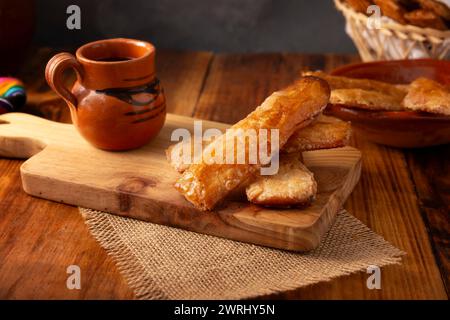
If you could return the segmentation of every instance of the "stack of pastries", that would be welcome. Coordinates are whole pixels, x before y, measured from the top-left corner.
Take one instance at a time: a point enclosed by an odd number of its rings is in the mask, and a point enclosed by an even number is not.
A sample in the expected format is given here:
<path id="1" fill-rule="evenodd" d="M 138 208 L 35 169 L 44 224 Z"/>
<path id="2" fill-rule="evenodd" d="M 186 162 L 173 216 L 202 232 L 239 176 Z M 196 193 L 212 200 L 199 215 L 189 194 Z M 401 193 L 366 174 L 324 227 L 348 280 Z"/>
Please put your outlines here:
<path id="1" fill-rule="evenodd" d="M 255 131 L 277 129 L 279 133 L 278 138 L 278 149 L 270 152 L 279 154 L 279 169 L 274 175 L 261 175 L 261 168 L 265 165 L 258 159 L 255 164 L 249 162 L 229 164 L 224 161 L 211 162 L 206 160 L 213 153 L 226 148 L 227 143 L 234 143 L 235 137 L 227 131 L 209 143 L 203 142 L 203 151 L 198 160 L 191 164 L 181 162 L 183 150 L 193 150 L 192 142 L 181 142 L 168 148 L 166 153 L 169 163 L 181 174 L 175 184 L 175 188 L 190 202 L 200 210 L 212 210 L 232 193 L 241 193 L 246 195 L 248 201 L 261 206 L 286 208 L 290 207 L 307 206 L 314 200 L 317 192 L 317 184 L 313 175 L 303 163 L 302 152 L 320 149 L 343 147 L 348 143 L 351 132 L 350 124 L 334 118 L 323 116 L 322 112 L 329 102 L 331 89 L 326 80 L 313 76 L 304 76 L 288 87 L 272 94 L 258 107 L 244 119 L 233 125 L 230 129 L 251 129 Z M 267 151 L 271 148 L 270 137 L 267 142 Z M 246 143 L 245 150 L 248 159 L 249 147 Z M 226 152 L 219 153 L 225 157 Z M 182 146 L 187 143 L 192 145 Z"/>

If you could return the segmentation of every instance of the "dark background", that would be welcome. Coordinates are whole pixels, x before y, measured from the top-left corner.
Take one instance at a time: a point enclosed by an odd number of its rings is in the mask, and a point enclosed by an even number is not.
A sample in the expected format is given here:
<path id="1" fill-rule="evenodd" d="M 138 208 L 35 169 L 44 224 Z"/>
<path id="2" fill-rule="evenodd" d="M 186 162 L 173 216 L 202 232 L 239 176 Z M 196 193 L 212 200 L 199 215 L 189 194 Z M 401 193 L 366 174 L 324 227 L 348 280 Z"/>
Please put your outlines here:
<path id="1" fill-rule="evenodd" d="M 77 46 L 88 41 L 105 38 L 122 36 L 143 39 L 152 42 L 159 48 L 198 50 L 210 50 L 220 52 L 272 52 L 276 51 L 291 52 L 325 53 L 332 52 L 357 52 L 344 30 L 344 19 L 335 8 L 332 0 L 157 0 L 105 0 L 101 1 L 85 0 L 36 0 L 36 29 L 34 41 L 37 45 L 66 46 Z M 66 8 L 73 3 L 81 7 L 81 30 L 67 30 L 66 25 Z"/>

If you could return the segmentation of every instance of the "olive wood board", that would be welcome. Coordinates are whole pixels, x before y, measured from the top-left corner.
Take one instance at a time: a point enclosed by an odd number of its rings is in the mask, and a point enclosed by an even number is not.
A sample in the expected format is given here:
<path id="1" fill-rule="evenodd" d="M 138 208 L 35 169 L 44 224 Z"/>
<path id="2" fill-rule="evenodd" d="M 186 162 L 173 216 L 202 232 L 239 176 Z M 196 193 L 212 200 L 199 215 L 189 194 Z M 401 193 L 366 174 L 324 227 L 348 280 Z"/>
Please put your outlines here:
<path id="1" fill-rule="evenodd" d="M 258 206 L 245 201 L 227 200 L 214 211 L 204 212 L 197 209 L 175 190 L 173 185 L 179 175 L 167 162 L 164 149 L 175 142 L 170 141 L 172 131 L 178 128 L 186 128 L 192 131 L 195 119 L 172 114 L 167 115 L 165 126 L 156 138 L 140 149 L 120 152 L 109 152 L 94 148 L 80 136 L 73 125 L 55 122 L 23 113 L 8 113 L 0 116 L 0 157 L 28 158 L 20 168 L 23 188 L 28 194 L 45 199 L 108 212 L 119 215 L 221 237 L 271 247 L 296 251 L 310 250 L 318 246 L 322 237 L 332 224 L 337 213 L 359 180 L 361 169 L 361 153 L 353 147 L 305 152 L 303 156 L 306 166 L 313 172 L 318 183 L 318 195 L 312 205 L 306 208 L 284 209 L 271 209 Z M 211 128 L 226 129 L 230 125 L 203 120 L 203 129 Z"/>

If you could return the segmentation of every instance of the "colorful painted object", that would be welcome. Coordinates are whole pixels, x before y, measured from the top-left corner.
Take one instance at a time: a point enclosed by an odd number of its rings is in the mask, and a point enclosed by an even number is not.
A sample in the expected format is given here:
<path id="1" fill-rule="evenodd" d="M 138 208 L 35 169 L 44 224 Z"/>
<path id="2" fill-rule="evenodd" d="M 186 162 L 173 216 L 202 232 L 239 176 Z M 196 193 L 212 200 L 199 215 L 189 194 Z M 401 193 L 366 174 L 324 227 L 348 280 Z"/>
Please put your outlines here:
<path id="1" fill-rule="evenodd" d="M 19 80 L 15 78 L 7 77 L 0 77 L 0 114 L 16 111 L 24 105 L 26 101 L 26 92 L 23 83 Z"/>

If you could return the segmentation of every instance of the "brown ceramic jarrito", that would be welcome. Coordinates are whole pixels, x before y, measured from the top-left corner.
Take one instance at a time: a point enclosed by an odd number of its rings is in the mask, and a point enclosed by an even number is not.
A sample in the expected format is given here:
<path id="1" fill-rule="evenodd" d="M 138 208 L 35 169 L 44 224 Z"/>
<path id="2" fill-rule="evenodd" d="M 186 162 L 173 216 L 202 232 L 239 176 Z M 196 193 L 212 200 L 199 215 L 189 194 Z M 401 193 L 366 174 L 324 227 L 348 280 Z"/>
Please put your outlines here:
<path id="1" fill-rule="evenodd" d="M 48 62 L 45 73 L 47 81 L 53 90 L 57 92 L 67 103 L 71 112 L 72 121 L 82 136 L 93 145 L 101 149 L 110 150 L 126 150 L 140 147 L 157 135 L 164 123 L 166 114 L 165 99 L 163 91 L 155 74 L 155 47 L 147 42 L 136 40 L 119 38 L 97 41 L 83 45 L 76 52 L 76 57 L 69 53 L 60 53 L 56 55 Z M 71 68 L 77 73 L 77 80 L 71 90 L 65 87 L 63 80 L 64 71 Z"/>

